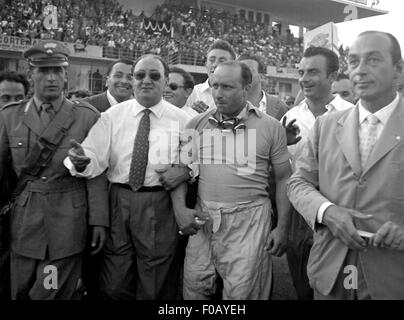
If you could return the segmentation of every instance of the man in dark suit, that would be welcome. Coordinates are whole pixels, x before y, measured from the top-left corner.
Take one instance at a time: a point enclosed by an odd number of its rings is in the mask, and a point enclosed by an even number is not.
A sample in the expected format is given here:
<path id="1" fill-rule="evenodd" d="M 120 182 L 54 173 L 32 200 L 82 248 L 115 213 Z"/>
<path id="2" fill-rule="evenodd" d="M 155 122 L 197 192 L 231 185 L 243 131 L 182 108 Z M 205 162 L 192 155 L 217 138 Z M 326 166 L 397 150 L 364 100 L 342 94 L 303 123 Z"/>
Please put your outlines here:
<path id="1" fill-rule="evenodd" d="M 279 120 L 280 120 L 285 113 L 289 110 L 288 106 L 280 99 L 277 97 L 266 93 L 262 90 L 261 77 L 265 72 L 265 66 L 261 59 L 257 56 L 251 55 L 241 55 L 238 59 L 238 61 L 242 61 L 244 63 L 249 67 L 253 74 L 253 81 L 250 89 L 248 92 L 248 100 L 256 107 L 261 111 Z"/>
<path id="2" fill-rule="evenodd" d="M 108 68 L 107 73 L 107 77 L 106 84 L 107 90 L 100 94 L 84 99 L 83 100 L 88 102 L 96 108 L 101 112 L 105 111 L 110 107 L 116 104 L 127 100 L 133 97 L 133 73 L 134 63 L 132 60 L 124 59 L 118 59 L 120 60 L 113 61 Z"/>

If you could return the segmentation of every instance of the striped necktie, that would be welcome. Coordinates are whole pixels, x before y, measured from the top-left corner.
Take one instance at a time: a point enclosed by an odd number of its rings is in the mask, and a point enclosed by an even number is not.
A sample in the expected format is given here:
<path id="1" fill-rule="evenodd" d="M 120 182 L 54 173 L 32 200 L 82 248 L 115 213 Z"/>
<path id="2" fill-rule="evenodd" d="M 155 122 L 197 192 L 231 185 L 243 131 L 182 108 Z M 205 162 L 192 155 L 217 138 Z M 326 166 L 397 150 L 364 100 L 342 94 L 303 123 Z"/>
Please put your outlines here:
<path id="1" fill-rule="evenodd" d="M 142 117 L 139 124 L 137 133 L 135 139 L 130 169 L 129 178 L 129 184 L 132 188 L 133 191 L 136 191 L 143 185 L 145 177 L 148 160 L 149 144 L 150 120 L 150 114 L 151 110 L 145 109 Z"/>

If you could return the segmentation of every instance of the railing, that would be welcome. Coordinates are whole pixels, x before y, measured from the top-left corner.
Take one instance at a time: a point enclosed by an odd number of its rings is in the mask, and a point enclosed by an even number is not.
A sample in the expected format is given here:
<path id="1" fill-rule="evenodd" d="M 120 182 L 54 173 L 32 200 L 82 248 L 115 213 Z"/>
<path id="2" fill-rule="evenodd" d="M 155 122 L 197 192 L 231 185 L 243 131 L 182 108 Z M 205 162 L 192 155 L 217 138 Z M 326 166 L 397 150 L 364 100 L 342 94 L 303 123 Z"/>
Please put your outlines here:
<path id="1" fill-rule="evenodd" d="M 169 64 L 184 64 L 189 65 L 204 66 L 204 59 L 203 55 L 197 52 L 190 53 L 178 51 L 173 53 L 159 53 Z M 130 50 L 126 48 L 103 47 L 103 57 L 114 59 L 122 59 L 120 58 L 135 60 L 142 55 L 150 52 L 150 50 Z"/>

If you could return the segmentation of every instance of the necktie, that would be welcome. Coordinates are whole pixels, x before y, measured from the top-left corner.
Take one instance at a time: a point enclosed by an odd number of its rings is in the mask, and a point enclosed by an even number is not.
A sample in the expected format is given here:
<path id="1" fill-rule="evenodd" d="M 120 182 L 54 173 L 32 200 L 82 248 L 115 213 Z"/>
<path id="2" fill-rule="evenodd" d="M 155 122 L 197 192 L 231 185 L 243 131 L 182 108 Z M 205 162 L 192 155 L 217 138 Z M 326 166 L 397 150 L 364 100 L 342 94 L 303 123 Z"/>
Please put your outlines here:
<path id="1" fill-rule="evenodd" d="M 148 161 L 149 143 L 150 121 L 149 115 L 151 111 L 149 109 L 145 109 L 142 117 L 139 124 L 137 133 L 135 139 L 130 169 L 129 178 L 129 184 L 132 188 L 133 191 L 136 191 L 143 185 L 145 177 L 146 169 Z"/>
<path id="2" fill-rule="evenodd" d="M 53 117 L 53 111 L 52 104 L 48 103 L 43 103 L 41 106 L 41 108 L 40 117 L 45 128 L 48 126 L 51 121 Z"/>
<path id="3" fill-rule="evenodd" d="M 362 134 L 360 138 L 360 144 L 361 162 L 362 168 L 364 168 L 369 157 L 377 141 L 377 125 L 379 121 L 377 117 L 372 114 L 370 114 L 366 119 L 363 124 L 363 130 Z"/>

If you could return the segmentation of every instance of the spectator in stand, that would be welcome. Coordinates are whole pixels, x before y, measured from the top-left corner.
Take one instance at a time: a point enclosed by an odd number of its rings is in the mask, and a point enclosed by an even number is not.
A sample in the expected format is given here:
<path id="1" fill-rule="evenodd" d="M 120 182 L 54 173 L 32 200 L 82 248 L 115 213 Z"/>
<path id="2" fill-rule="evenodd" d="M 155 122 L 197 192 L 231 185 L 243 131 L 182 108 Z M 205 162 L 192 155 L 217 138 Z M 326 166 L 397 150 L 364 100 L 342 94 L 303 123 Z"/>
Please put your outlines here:
<path id="1" fill-rule="evenodd" d="M 133 98 L 133 74 L 134 62 L 131 60 L 124 59 L 120 59 L 112 62 L 109 66 L 107 72 L 107 79 L 106 83 L 107 89 L 106 91 L 100 94 L 83 99 L 91 104 L 101 112 L 105 111 L 110 107 L 116 104 L 127 100 Z"/>

